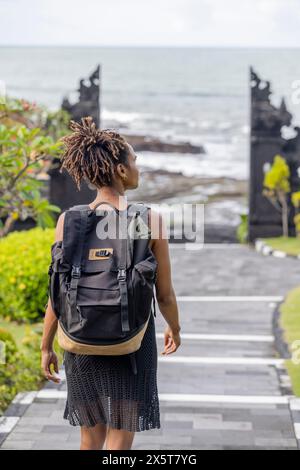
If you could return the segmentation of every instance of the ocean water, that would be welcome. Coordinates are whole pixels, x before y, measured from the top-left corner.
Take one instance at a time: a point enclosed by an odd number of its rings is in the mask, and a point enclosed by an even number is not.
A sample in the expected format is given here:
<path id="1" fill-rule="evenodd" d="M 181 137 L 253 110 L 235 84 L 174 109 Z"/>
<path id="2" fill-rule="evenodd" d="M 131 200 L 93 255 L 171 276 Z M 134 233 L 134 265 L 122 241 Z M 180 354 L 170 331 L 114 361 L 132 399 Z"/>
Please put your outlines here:
<path id="1" fill-rule="evenodd" d="M 4 81 L 8 94 L 44 104 L 54 109 L 59 107 L 65 94 L 74 99 L 79 79 L 88 76 L 99 62 L 102 67 L 101 90 L 101 109 L 102 127 L 114 127 L 121 131 L 143 133 L 179 141 L 188 141 L 205 146 L 205 155 L 186 155 L 139 152 L 142 165 L 204 176 L 227 176 L 239 179 L 247 179 L 249 167 L 249 66 L 253 65 L 263 79 L 271 80 L 274 104 L 279 104 L 281 96 L 285 96 L 289 108 L 294 114 L 296 124 L 300 124 L 300 105 L 293 100 L 295 83 L 300 79 L 300 49 L 225 49 L 191 48 L 133 48 L 111 47 L 101 48 L 59 47 L 1 47 L 0 52 L 0 80 Z"/>

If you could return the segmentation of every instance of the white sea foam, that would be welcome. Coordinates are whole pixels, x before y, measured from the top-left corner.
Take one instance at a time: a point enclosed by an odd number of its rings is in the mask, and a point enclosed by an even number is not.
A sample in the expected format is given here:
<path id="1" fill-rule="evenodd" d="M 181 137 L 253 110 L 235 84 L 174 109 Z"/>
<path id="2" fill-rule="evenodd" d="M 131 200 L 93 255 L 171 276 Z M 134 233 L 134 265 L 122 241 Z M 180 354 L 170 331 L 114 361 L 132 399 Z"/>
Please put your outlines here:
<path id="1" fill-rule="evenodd" d="M 120 123 L 131 123 L 136 120 L 142 118 L 140 117 L 147 116 L 137 112 L 130 112 L 114 111 L 104 108 L 102 111 L 102 119 L 105 120 L 111 120 L 116 121 Z"/>
<path id="2" fill-rule="evenodd" d="M 207 149 L 209 153 L 200 155 L 176 153 L 144 152 L 137 152 L 138 158 L 137 163 L 145 167 L 152 169 L 163 169 L 172 172 L 182 172 L 183 175 L 190 176 L 196 175 L 206 177 L 219 177 L 224 176 L 239 179 L 246 179 L 248 175 L 248 169 L 247 160 L 242 158 L 237 161 L 230 158 L 231 145 L 224 145 L 208 144 Z"/>

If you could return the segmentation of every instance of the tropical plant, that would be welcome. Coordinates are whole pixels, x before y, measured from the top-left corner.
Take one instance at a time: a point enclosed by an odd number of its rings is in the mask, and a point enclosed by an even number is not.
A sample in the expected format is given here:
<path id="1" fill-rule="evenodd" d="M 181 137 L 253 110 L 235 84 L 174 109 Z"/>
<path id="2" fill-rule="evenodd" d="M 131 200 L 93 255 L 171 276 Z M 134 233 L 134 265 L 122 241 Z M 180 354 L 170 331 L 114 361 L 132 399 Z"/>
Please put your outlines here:
<path id="1" fill-rule="evenodd" d="M 9 127 L 0 123 L 0 237 L 7 235 L 16 220 L 24 220 L 30 217 L 36 221 L 39 226 L 46 227 L 52 227 L 55 223 L 52 212 L 60 212 L 60 208 L 49 203 L 48 200 L 41 196 L 41 189 L 44 183 L 40 178 L 46 170 L 51 164 L 53 157 L 58 156 L 61 148 L 61 143 L 55 143 L 51 137 L 44 136 L 39 128 L 30 129 L 23 125 Z"/>
<path id="2" fill-rule="evenodd" d="M 21 125 L 24 125 L 28 128 L 39 128 L 42 135 L 46 135 L 52 137 L 55 141 L 70 132 L 69 125 L 71 117 L 67 111 L 60 109 L 52 111 L 43 105 L 37 105 L 34 101 L 33 103 L 23 99 L 17 99 L 6 97 L 4 101 L 0 98 L 0 124 L 4 124 L 10 127 Z"/>
<path id="3" fill-rule="evenodd" d="M 289 210 L 287 197 L 291 190 L 290 183 L 290 169 L 284 158 L 280 155 L 276 155 L 270 168 L 265 175 L 263 185 L 264 186 L 263 195 L 267 197 L 276 210 L 281 213 L 283 233 L 284 236 L 288 237 L 288 222 Z"/>

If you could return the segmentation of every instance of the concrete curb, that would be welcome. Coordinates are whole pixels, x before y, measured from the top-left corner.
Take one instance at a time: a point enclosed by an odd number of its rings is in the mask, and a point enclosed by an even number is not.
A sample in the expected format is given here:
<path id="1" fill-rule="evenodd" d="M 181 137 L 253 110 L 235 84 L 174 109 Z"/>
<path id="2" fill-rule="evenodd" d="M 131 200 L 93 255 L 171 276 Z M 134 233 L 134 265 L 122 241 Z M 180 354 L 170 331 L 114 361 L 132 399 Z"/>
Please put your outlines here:
<path id="1" fill-rule="evenodd" d="M 288 344 L 285 342 L 284 337 L 284 330 L 281 328 L 280 323 L 280 315 L 281 317 L 280 306 L 284 303 L 284 299 L 282 302 L 277 303 L 277 304 L 273 312 L 272 319 L 272 330 L 275 340 L 274 342 L 275 348 L 281 358 L 286 359 L 290 359 L 291 357 L 291 353 L 290 353 Z"/>
<path id="2" fill-rule="evenodd" d="M 295 435 L 297 442 L 298 448 L 300 451 L 300 398 L 293 396 L 292 384 L 289 376 L 285 367 L 280 368 L 276 368 L 280 385 L 280 389 L 282 394 L 292 396 L 289 400 L 289 407 L 292 420 L 294 428 Z M 275 349 L 280 356 L 285 359 L 290 359 L 291 355 L 288 344 L 284 341 L 284 330 L 280 326 L 279 322 L 281 313 L 280 310 L 280 306 L 283 302 L 277 303 L 277 305 L 273 313 L 272 325 L 273 333 L 275 339 L 274 343 Z"/>
<path id="3" fill-rule="evenodd" d="M 258 238 L 255 242 L 255 250 L 259 253 L 263 254 L 265 256 L 272 256 L 278 258 L 288 258 L 299 259 L 300 261 L 300 255 L 291 255 L 279 250 L 276 250 L 271 247 L 264 241 Z"/>
<path id="4" fill-rule="evenodd" d="M 290 399 L 289 404 L 290 411 L 294 426 L 294 430 L 298 446 L 299 451 L 300 449 L 300 398 L 295 397 Z"/>

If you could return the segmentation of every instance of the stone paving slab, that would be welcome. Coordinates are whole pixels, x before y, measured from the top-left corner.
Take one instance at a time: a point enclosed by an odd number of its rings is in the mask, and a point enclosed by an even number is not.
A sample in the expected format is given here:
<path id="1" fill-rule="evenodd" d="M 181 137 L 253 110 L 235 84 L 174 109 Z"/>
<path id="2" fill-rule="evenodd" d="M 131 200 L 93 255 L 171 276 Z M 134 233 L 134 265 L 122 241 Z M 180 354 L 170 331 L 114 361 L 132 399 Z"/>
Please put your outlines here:
<path id="1" fill-rule="evenodd" d="M 276 303 L 263 301 L 253 302 L 249 305 L 249 301 L 229 302 L 218 302 L 216 298 L 216 302 L 208 302 L 204 301 L 198 302 L 192 302 L 178 301 L 182 322 L 182 331 L 183 333 L 222 334 L 238 334 L 242 335 L 246 334 L 267 335 L 272 334 L 271 326 L 272 316 Z M 156 319 L 157 331 L 163 331 L 166 325 L 164 318 L 159 314 Z M 233 345 L 227 344 L 227 348 Z"/>
<path id="2" fill-rule="evenodd" d="M 265 257 L 255 251 L 255 249 L 240 245 L 223 245 L 218 248 L 204 245 L 204 249 L 194 250 L 186 250 L 171 244 L 170 249 L 172 269 L 172 274 L 177 295 L 235 295 L 239 296 L 246 295 L 264 296 L 269 295 L 285 295 L 287 291 L 299 284 L 299 260 L 290 258 L 280 259 L 272 257 Z"/>
<path id="3" fill-rule="evenodd" d="M 187 364 L 183 366 L 160 364 L 158 368 L 158 375 L 161 393 L 168 393 L 172 390 L 176 390 L 176 393 L 215 394 L 242 395 L 281 395 L 278 385 L 277 375 L 273 367 L 259 367 L 231 366 L 227 369 L 223 366 L 196 366 Z"/>
<path id="4" fill-rule="evenodd" d="M 274 357 L 274 349 L 273 344 L 262 342 L 261 343 L 255 342 L 247 342 L 243 341 L 239 342 L 232 342 L 228 343 L 227 341 L 189 340 L 187 341 L 183 340 L 180 350 L 180 356 L 187 356 L 216 357 L 239 357 L 250 358 L 261 357 L 270 358 Z M 159 338 L 157 340 L 159 352 L 163 351 L 163 339 Z"/>

